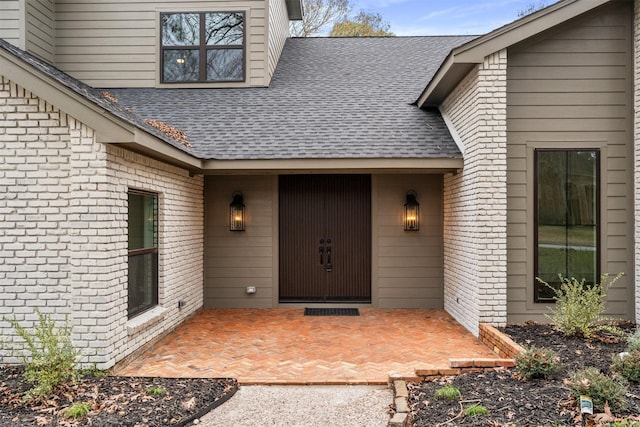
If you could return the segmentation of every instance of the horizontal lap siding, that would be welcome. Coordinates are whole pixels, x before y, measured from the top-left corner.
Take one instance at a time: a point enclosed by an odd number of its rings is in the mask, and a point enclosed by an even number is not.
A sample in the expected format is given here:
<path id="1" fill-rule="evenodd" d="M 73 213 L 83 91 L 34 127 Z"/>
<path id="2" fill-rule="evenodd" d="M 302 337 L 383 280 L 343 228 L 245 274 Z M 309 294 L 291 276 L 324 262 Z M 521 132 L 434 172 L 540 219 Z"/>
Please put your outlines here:
<path id="1" fill-rule="evenodd" d="M 158 11 L 193 11 L 248 10 L 246 31 L 247 59 L 247 85 L 260 86 L 265 85 L 266 31 L 266 13 L 264 1 L 253 0 L 235 1 L 190 1 L 186 2 L 141 0 L 134 2 L 123 0 L 111 0 L 98 3 L 75 0 L 57 0 L 56 5 L 56 65 L 63 70 L 93 86 L 102 87 L 152 87 L 156 85 L 156 77 L 160 66 L 159 57 L 159 42 Z"/>
<path id="2" fill-rule="evenodd" d="M 24 49 L 25 45 L 23 16 L 24 14 L 24 5 L 18 0 L 4 0 L 0 2 L 0 37 L 20 48 Z"/>
<path id="3" fill-rule="evenodd" d="M 55 63 L 55 2 L 52 0 L 28 0 L 26 7 L 27 26 L 26 27 L 26 50 L 51 63 Z"/>
<path id="4" fill-rule="evenodd" d="M 269 20 L 268 42 L 269 46 L 268 53 L 268 77 L 269 81 L 273 75 L 286 40 L 289 36 L 289 23 L 287 10 L 285 0 L 269 0 Z"/>
<path id="5" fill-rule="evenodd" d="M 548 33 L 530 43 L 510 49 L 508 65 L 508 277 L 508 322 L 518 322 L 530 319 L 544 320 L 543 313 L 547 312 L 547 305 L 533 303 L 533 231 L 533 148 L 598 148 L 602 149 L 601 166 L 601 205 L 602 271 L 611 273 L 624 272 L 627 276 L 609 291 L 609 313 L 614 316 L 629 317 L 633 316 L 632 293 L 634 270 L 633 257 L 632 163 L 631 100 L 631 34 L 630 5 L 618 3 L 604 7 Z"/>
<path id="6" fill-rule="evenodd" d="M 442 216 L 442 175 L 378 175 L 373 183 L 377 182 L 377 199 L 374 213 L 377 217 L 377 238 L 374 242 L 378 256 L 374 262 L 374 276 L 377 280 L 378 304 L 379 308 L 443 308 L 443 239 Z M 407 190 L 415 190 L 418 195 L 417 199 L 420 204 L 420 230 L 416 232 L 405 232 L 403 226 L 403 208 Z"/>
<path id="7" fill-rule="evenodd" d="M 273 261 L 276 238 L 273 228 L 275 178 L 260 176 L 208 176 L 205 180 L 205 245 L 204 302 L 205 307 L 272 307 L 275 289 L 274 280 Z M 229 232 L 229 206 L 234 191 L 242 191 L 246 208 L 246 230 L 241 232 Z M 257 292 L 253 295 L 247 295 L 245 291 L 248 285 L 257 287 Z"/>

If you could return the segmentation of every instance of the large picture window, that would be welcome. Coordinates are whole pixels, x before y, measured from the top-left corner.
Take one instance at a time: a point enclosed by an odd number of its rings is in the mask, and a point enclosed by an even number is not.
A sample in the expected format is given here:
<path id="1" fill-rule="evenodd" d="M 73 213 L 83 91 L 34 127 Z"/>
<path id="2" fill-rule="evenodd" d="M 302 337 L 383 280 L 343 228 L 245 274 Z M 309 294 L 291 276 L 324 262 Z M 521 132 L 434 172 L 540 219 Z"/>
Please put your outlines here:
<path id="1" fill-rule="evenodd" d="M 157 233 L 158 223 L 157 194 L 129 190 L 128 198 L 128 317 L 130 318 L 147 310 L 158 304 L 158 240 Z"/>
<path id="2" fill-rule="evenodd" d="M 160 14 L 161 28 L 161 59 L 162 63 L 161 80 L 166 83 L 185 82 L 218 82 L 245 81 L 244 65 L 245 43 L 245 18 L 243 12 L 216 12 L 214 13 L 164 13 Z"/>
<path id="3" fill-rule="evenodd" d="M 535 153 L 535 199 L 534 261 L 535 277 L 539 277 L 553 286 L 559 286 L 559 274 L 580 280 L 584 278 L 586 283 L 595 283 L 599 277 L 599 150 L 555 150 L 537 149 Z M 554 294 L 552 290 L 535 280 L 535 302 L 550 302 Z"/>

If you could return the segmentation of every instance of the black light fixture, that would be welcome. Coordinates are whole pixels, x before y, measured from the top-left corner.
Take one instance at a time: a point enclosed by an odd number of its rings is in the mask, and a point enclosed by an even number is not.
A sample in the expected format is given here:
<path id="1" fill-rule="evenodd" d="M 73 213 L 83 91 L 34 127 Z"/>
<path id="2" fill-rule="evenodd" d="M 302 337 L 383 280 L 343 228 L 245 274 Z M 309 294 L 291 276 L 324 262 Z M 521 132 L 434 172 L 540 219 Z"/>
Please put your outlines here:
<path id="1" fill-rule="evenodd" d="M 245 215 L 244 210 L 245 206 L 243 202 L 243 197 L 241 192 L 234 192 L 232 196 L 232 201 L 230 205 L 230 213 L 229 222 L 230 231 L 245 231 Z"/>
<path id="2" fill-rule="evenodd" d="M 415 191 L 411 190 L 406 193 L 406 201 L 404 205 L 404 231 L 418 231 L 420 226 L 419 215 L 419 204 L 416 199 L 417 195 Z"/>

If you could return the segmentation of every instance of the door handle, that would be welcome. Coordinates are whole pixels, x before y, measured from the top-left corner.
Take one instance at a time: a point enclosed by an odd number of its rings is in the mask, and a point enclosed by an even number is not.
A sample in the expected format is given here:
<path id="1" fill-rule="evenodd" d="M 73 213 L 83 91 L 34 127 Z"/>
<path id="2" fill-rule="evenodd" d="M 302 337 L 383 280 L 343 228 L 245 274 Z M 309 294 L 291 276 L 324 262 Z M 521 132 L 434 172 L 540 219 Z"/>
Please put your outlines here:
<path id="1" fill-rule="evenodd" d="M 327 247 L 327 261 L 326 270 L 327 272 L 331 272 L 332 271 L 331 254 L 331 247 Z"/>
<path id="2" fill-rule="evenodd" d="M 322 247 L 319 248 L 320 258 L 320 264 L 322 265 L 324 264 L 323 259 L 324 248 Z"/>

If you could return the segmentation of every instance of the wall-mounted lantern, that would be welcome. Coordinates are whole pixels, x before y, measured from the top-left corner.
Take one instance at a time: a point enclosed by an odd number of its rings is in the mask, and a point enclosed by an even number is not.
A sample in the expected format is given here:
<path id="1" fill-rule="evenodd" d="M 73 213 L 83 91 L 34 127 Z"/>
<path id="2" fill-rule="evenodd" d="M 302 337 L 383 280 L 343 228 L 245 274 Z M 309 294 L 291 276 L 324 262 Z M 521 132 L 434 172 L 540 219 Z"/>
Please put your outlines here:
<path id="1" fill-rule="evenodd" d="M 418 231 L 420 226 L 419 205 L 416 199 L 417 195 L 415 191 L 411 190 L 406 193 L 406 201 L 404 205 L 404 231 Z"/>
<path id="2" fill-rule="evenodd" d="M 232 201 L 230 205 L 230 212 L 229 223 L 230 231 L 245 231 L 245 211 L 244 213 L 245 206 L 243 202 L 243 197 L 241 192 L 234 192 L 232 196 L 233 197 Z"/>

